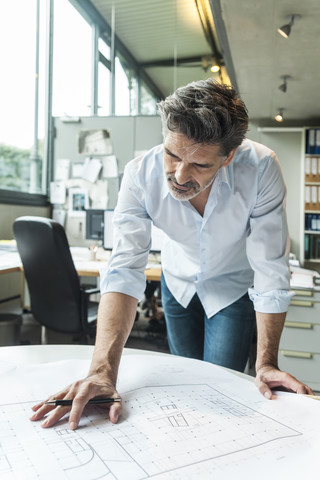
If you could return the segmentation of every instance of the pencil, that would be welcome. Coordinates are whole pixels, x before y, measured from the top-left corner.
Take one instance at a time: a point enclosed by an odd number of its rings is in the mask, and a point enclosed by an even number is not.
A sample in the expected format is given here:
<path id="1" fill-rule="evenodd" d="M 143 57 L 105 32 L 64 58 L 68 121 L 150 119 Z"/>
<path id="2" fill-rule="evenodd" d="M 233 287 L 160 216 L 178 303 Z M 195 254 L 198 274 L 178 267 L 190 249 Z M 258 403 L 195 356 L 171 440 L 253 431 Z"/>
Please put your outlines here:
<path id="1" fill-rule="evenodd" d="M 121 398 L 95 398 L 88 401 L 87 405 L 95 405 L 112 403 L 117 402 L 121 402 Z M 68 406 L 72 405 L 73 401 L 72 399 L 61 399 L 59 400 L 48 401 L 44 403 L 47 405 L 62 406 Z"/>
<path id="2" fill-rule="evenodd" d="M 316 400 L 320 400 L 320 396 L 316 395 L 312 395 L 304 394 L 302 395 Z"/>

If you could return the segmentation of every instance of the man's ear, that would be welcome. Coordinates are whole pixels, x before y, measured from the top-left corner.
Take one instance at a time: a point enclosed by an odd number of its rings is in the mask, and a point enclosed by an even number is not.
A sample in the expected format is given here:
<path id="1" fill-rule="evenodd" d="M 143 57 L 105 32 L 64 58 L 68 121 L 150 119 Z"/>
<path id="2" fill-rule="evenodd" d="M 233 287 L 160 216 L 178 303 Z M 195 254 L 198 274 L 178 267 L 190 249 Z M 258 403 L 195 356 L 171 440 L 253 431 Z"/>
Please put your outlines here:
<path id="1" fill-rule="evenodd" d="M 228 166 L 231 162 L 235 154 L 238 147 L 237 147 L 231 151 L 228 155 L 224 161 L 222 165 L 224 167 Z"/>

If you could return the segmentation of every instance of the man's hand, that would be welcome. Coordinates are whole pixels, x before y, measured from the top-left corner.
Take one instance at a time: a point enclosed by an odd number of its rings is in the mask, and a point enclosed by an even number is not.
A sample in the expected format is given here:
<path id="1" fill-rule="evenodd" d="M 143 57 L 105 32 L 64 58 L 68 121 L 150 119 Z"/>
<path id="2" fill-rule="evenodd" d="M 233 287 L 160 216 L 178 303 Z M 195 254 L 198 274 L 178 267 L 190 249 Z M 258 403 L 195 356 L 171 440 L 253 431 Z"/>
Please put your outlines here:
<path id="1" fill-rule="evenodd" d="M 268 399 L 272 399 L 272 389 L 278 389 L 300 394 L 308 394 L 312 396 L 313 392 L 311 388 L 298 381 L 296 378 L 289 374 L 280 370 L 272 365 L 264 366 L 258 369 L 256 376 L 255 383 L 262 395 Z"/>
<path id="2" fill-rule="evenodd" d="M 280 338 L 285 320 L 286 313 L 266 313 L 256 312 L 257 324 L 257 349 L 256 372 L 256 378 L 255 383 L 261 393 L 268 399 L 272 399 L 272 393 L 271 389 L 276 389 L 303 394 L 313 394 L 312 390 L 307 386 L 298 381 L 295 377 L 280 370 L 277 363 Z"/>
<path id="3" fill-rule="evenodd" d="M 55 395 L 51 396 L 47 399 L 33 406 L 32 409 L 35 412 L 29 420 L 35 421 L 40 420 L 50 413 L 40 425 L 45 428 L 53 426 L 65 415 L 70 411 L 69 420 L 69 427 L 72 431 L 77 428 L 84 408 L 90 399 L 97 397 L 110 397 L 117 398 L 119 395 L 113 385 L 107 382 L 104 375 L 94 374 L 87 377 L 70 385 Z M 121 402 L 116 402 L 107 406 L 102 406 L 109 409 L 109 417 L 112 423 L 116 423 L 121 414 Z M 59 399 L 73 399 L 72 407 L 66 406 L 59 406 L 45 405 L 46 401 L 58 400 Z"/>

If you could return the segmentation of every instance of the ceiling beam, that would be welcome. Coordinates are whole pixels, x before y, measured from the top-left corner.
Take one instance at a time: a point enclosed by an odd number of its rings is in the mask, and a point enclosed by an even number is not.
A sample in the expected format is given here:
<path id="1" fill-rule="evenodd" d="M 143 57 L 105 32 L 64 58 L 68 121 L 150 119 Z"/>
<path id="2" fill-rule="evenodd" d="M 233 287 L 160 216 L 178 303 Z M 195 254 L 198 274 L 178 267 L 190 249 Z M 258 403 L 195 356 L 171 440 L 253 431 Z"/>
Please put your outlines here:
<path id="1" fill-rule="evenodd" d="M 176 60 L 173 57 L 165 59 L 150 61 L 145 62 L 141 62 L 139 65 L 143 68 L 162 67 L 168 67 L 166 66 L 172 67 L 176 65 L 180 66 L 187 63 L 189 64 L 199 62 L 201 65 L 204 57 L 208 58 L 211 55 L 205 54 L 200 56 L 181 57 Z"/>
<path id="2" fill-rule="evenodd" d="M 231 82 L 232 86 L 238 91 L 238 86 L 234 67 L 230 49 L 229 44 L 227 33 L 225 25 L 223 18 L 221 6 L 221 0 L 209 0 L 210 5 L 214 21 L 216 32 L 221 50 L 222 56 L 223 56 L 227 72 Z"/>

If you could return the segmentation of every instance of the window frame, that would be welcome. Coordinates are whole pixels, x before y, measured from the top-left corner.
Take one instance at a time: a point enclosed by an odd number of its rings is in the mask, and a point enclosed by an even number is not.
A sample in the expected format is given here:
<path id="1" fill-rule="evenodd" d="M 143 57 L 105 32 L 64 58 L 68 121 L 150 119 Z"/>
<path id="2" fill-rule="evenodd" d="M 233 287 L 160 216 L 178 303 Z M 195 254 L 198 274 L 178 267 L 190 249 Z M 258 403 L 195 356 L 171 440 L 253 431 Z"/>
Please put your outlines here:
<path id="1" fill-rule="evenodd" d="M 42 184 L 44 193 L 30 193 L 21 191 L 4 189 L 0 187 L 0 204 L 40 206 L 50 206 L 49 195 L 49 187 L 53 171 L 53 154 L 54 134 L 52 111 L 52 79 L 53 71 L 52 58 L 54 17 L 53 19 L 54 0 L 47 0 L 47 50 L 46 54 L 48 59 L 46 67 L 45 92 L 45 121 L 44 144 L 43 152 L 42 156 L 43 172 Z M 70 4 L 78 11 L 89 24 L 95 37 L 92 43 L 92 60 L 93 78 L 94 80 L 91 85 L 91 97 L 94 102 L 93 109 L 95 109 L 93 116 L 99 116 L 97 102 L 97 90 L 95 96 L 93 93 L 94 86 L 97 86 L 97 70 L 99 62 L 109 69 L 112 75 L 115 76 L 115 70 L 112 66 L 112 60 L 106 58 L 99 52 L 98 39 L 99 38 L 111 47 L 111 27 L 90 2 L 83 0 L 69 0 Z M 146 73 L 142 70 L 134 57 L 131 53 L 116 35 L 114 35 L 114 56 L 118 56 L 126 65 L 133 75 L 136 80 L 137 93 L 136 98 L 135 113 L 131 114 L 133 116 L 139 115 L 141 111 L 141 98 L 140 94 L 141 82 L 147 87 L 157 101 L 162 98 L 161 92 Z M 113 103 L 113 109 L 115 104 L 115 90 L 114 86 L 115 82 L 111 78 L 110 85 L 110 98 Z M 114 111 L 110 111 L 109 115 L 114 115 Z M 39 111 L 35 114 L 39 117 Z M 131 111 L 131 105 L 128 110 Z"/>

